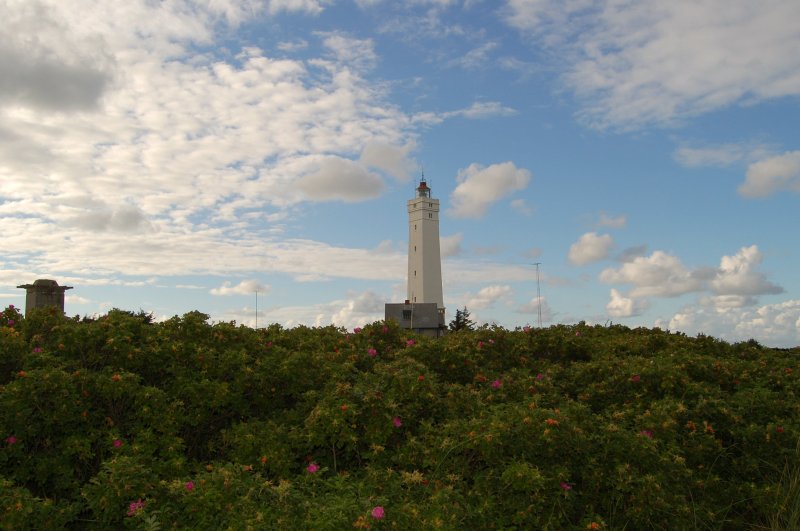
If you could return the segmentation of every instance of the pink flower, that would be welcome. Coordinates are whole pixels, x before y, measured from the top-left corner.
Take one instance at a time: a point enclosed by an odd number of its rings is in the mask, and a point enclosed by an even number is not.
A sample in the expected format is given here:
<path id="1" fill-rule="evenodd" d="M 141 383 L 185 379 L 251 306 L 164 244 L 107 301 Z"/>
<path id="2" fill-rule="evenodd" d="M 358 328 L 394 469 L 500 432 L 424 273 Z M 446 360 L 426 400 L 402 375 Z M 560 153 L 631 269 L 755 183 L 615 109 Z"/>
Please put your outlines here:
<path id="1" fill-rule="evenodd" d="M 8 308 L 13 310 L 16 307 L 12 304 L 11 303 L 8 307 Z"/>
<path id="2" fill-rule="evenodd" d="M 531 331 L 531 327 L 526 325 L 526 326 L 523 327 L 523 332 L 528 333 Z"/>
<path id="3" fill-rule="evenodd" d="M 653 436 L 653 432 L 650 430 L 643 430 L 639 432 L 640 434 L 648 438 L 652 438 Z"/>
<path id="4" fill-rule="evenodd" d="M 569 483 L 565 482 L 561 482 L 560 485 L 561 488 L 566 491 L 572 490 L 572 486 Z"/>
<path id="5" fill-rule="evenodd" d="M 579 331 L 575 333 L 576 338 L 577 337 L 580 337 L 581 335 L 581 334 Z"/>
<path id="6" fill-rule="evenodd" d="M 537 380 L 541 381 L 540 380 L 544 379 L 544 375 L 542 373 L 538 373 L 536 377 L 536 381 Z"/>
<path id="7" fill-rule="evenodd" d="M 126 516 L 133 516 L 137 513 L 144 508 L 145 504 L 140 498 L 136 501 L 130 503 L 128 511 Z"/>
<path id="8" fill-rule="evenodd" d="M 14 326 L 15 322 L 13 319 L 8 319 L 8 323 L 7 321 L 8 326 Z"/>
<path id="9" fill-rule="evenodd" d="M 412 339 L 408 339 L 406 343 L 406 346 L 413 346 L 415 343 L 416 342 Z"/>
<path id="10" fill-rule="evenodd" d="M 492 385 L 492 388 L 497 389 L 501 388 L 503 384 L 501 380 L 497 379 L 498 380 L 493 381 L 491 385 Z"/>
<path id="11" fill-rule="evenodd" d="M 371 513 L 372 518 L 377 519 L 381 519 L 385 517 L 385 512 L 383 507 L 381 506 L 378 506 L 374 507 Z"/>
<path id="12" fill-rule="evenodd" d="M 15 436 L 11 435 L 5 439 L 5 441 L 8 445 L 12 445 L 16 443 L 17 442 L 17 438 Z"/>
<path id="13" fill-rule="evenodd" d="M 400 418 L 396 416 L 396 417 L 393 418 L 393 425 L 397 428 L 401 427 L 402 426 L 402 422 Z"/>
<path id="14" fill-rule="evenodd" d="M 389 329 L 387 326 L 384 326 L 382 329 L 383 334 L 388 333 Z"/>
<path id="15" fill-rule="evenodd" d="M 354 330 L 353 330 L 355 334 L 357 334 L 361 332 L 362 330 L 363 329 L 359 327 L 355 327 Z"/>
<path id="16" fill-rule="evenodd" d="M 479 341 L 477 345 L 478 348 L 482 348 L 484 344 L 483 341 Z"/>
<path id="17" fill-rule="evenodd" d="M 194 483 L 191 481 L 187 481 L 184 486 L 187 491 L 192 491 L 194 488 Z"/>
<path id="18" fill-rule="evenodd" d="M 369 348 L 368 351 L 368 355 L 372 357 L 378 356 L 377 355 L 377 350 L 373 348 Z"/>
<path id="19" fill-rule="evenodd" d="M 317 472 L 320 468 L 317 464 L 312 462 L 312 463 L 308 465 L 306 469 L 308 473 L 313 474 Z"/>
<path id="20" fill-rule="evenodd" d="M 114 448 L 120 448 L 123 444 L 122 440 L 118 439 L 113 440 L 113 444 Z"/>
<path id="21" fill-rule="evenodd" d="M 640 381 L 641 379 L 640 375 L 636 374 L 632 376 L 631 376 L 630 380 L 635 383 Z"/>

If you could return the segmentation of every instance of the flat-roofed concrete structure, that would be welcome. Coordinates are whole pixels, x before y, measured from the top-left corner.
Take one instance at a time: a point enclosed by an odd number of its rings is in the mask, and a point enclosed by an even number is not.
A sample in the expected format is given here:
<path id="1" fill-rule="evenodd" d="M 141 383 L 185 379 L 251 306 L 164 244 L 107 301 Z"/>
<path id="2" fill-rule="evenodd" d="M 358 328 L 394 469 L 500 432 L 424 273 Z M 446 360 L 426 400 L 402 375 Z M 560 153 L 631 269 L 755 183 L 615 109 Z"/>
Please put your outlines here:
<path id="1" fill-rule="evenodd" d="M 410 329 L 417 333 L 433 337 L 440 337 L 445 331 L 444 314 L 435 302 L 429 303 L 413 303 L 408 300 L 403 303 L 389 303 L 385 304 L 385 318 L 396 322 L 403 328 Z"/>
<path id="2" fill-rule="evenodd" d="M 65 291 L 73 288 L 69 286 L 59 286 L 55 280 L 45 279 L 36 279 L 33 284 L 29 284 L 16 286 L 21 289 L 26 289 L 26 302 L 25 315 L 27 316 L 33 309 L 42 307 L 55 306 L 62 312 L 64 312 Z"/>

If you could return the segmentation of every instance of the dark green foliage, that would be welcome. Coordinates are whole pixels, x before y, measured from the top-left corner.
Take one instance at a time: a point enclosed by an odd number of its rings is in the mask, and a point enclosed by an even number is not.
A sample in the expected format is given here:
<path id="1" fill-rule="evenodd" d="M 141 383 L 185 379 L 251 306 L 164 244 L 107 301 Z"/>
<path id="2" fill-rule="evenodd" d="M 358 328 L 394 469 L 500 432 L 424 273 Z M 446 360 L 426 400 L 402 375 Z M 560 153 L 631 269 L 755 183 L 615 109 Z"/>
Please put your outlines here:
<path id="1" fill-rule="evenodd" d="M 449 331 L 474 330 L 476 324 L 470 318 L 470 314 L 466 306 L 462 309 L 457 309 L 455 317 L 449 324 Z"/>
<path id="2" fill-rule="evenodd" d="M 705 336 L 691 338 L 654 329 L 578 325 L 510 331 L 495 326 L 471 330 L 468 310 L 456 312 L 462 331 L 438 339 L 410 336 L 394 324 L 375 323 L 354 334 L 334 327 L 285 329 L 276 324 L 259 331 L 229 323 L 208 324 L 208 316 L 197 311 L 156 324 L 149 315 L 115 310 L 97 319 L 69 319 L 56 312 L 34 312 L 27 320 L 11 307 L 0 315 L 0 529 L 56 528 L 79 529 L 154 528 L 203 529 L 327 529 L 395 527 L 399 529 L 624 529 L 729 529 L 792 524 L 799 521 L 800 351 L 769 349 L 754 342 L 731 344 Z M 374 507 L 385 509 L 385 519 L 372 518 Z"/>

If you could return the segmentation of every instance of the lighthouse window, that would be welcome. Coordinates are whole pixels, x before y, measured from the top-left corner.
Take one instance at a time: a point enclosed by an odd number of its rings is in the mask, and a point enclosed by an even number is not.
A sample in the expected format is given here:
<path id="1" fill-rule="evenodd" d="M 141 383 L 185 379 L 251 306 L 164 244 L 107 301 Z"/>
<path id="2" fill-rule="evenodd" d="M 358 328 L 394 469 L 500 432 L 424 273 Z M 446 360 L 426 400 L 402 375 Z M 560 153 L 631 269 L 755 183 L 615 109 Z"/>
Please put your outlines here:
<path id="1" fill-rule="evenodd" d="M 432 218 L 432 213 L 429 213 L 429 218 L 433 219 Z"/>
<path id="2" fill-rule="evenodd" d="M 414 272 L 414 276 L 416 277 L 417 271 L 416 273 L 416 269 Z"/>

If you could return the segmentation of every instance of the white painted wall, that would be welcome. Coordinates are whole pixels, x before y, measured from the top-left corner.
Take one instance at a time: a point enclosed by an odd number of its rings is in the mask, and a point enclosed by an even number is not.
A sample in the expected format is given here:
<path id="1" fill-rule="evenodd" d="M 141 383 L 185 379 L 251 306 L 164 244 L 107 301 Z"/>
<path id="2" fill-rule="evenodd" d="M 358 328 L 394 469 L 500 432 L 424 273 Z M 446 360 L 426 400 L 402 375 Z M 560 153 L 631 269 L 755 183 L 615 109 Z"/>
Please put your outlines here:
<path id="1" fill-rule="evenodd" d="M 429 193 L 430 189 L 422 187 L 422 183 L 417 190 L 417 196 L 407 202 L 409 218 L 409 235 L 407 299 L 413 303 L 436 303 L 438 308 L 444 308 L 443 298 L 439 233 L 439 201 L 430 197 L 424 197 L 425 192 Z"/>

